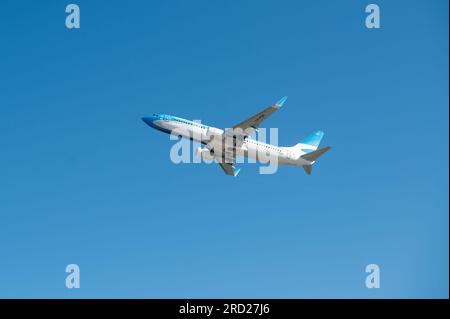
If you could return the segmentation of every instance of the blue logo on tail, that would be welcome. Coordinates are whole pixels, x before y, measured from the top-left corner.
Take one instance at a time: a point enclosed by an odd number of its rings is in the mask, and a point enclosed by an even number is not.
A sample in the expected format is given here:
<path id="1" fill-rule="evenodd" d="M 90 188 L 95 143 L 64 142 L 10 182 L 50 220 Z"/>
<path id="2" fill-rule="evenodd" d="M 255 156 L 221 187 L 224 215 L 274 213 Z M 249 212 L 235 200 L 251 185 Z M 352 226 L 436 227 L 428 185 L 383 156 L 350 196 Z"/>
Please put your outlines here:
<path id="1" fill-rule="evenodd" d="M 319 145 L 324 135 L 324 132 L 320 131 L 318 131 L 314 133 L 303 139 L 300 143 L 305 144 L 307 144 L 313 146 L 317 148 Z"/>

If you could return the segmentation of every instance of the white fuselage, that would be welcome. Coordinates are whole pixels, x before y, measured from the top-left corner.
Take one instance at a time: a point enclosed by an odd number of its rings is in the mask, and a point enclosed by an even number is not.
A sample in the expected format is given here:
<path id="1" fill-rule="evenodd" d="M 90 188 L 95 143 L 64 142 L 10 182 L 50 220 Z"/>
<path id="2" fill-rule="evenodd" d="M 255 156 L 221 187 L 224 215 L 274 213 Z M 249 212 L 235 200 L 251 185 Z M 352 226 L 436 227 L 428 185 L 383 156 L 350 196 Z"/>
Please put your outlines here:
<path id="1" fill-rule="evenodd" d="M 219 137 L 226 131 L 196 122 L 168 115 L 154 115 L 151 119 L 150 125 L 156 129 L 172 134 L 178 135 L 208 145 L 208 149 L 214 149 L 214 156 L 222 156 L 223 139 L 219 138 L 211 140 L 211 136 L 215 136 Z M 301 155 L 305 154 L 304 150 L 312 149 L 310 145 L 304 144 L 301 148 L 289 147 L 281 147 L 274 145 L 268 144 L 249 138 L 245 139 L 240 147 L 234 147 L 230 145 L 237 156 L 248 157 L 259 161 L 263 160 L 276 159 L 279 164 L 296 165 L 294 166 L 310 165 L 314 163 L 302 158 Z"/>

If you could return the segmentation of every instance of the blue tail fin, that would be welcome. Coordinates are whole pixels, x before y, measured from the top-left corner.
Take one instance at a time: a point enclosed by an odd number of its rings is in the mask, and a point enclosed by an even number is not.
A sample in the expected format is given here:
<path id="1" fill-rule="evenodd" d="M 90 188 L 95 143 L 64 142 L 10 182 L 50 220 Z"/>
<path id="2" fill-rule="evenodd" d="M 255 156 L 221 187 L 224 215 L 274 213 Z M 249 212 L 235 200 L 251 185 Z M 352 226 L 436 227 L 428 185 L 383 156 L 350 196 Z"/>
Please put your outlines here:
<path id="1" fill-rule="evenodd" d="M 300 141 L 300 143 L 310 145 L 316 148 L 318 147 L 324 135 L 324 132 L 320 131 L 318 131 L 312 134 Z"/>

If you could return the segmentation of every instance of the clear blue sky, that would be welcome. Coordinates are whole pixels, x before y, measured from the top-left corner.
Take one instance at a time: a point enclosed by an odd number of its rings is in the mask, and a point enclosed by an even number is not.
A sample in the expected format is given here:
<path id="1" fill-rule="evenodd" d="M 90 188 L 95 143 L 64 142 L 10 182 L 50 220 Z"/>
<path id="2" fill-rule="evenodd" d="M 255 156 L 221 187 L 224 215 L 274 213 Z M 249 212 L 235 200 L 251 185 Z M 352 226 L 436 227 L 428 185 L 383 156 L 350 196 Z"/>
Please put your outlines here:
<path id="1" fill-rule="evenodd" d="M 89 1 L 75 1 L 81 8 L 81 30 L 65 29 L 65 1 L 7 1 L 0 4 L 0 297 L 98 297 L 195 298 L 234 297 L 311 298 L 448 297 L 449 267 L 448 242 L 449 84 L 448 1 L 375 1 L 381 8 L 381 30 L 369 30 L 364 25 L 366 1 Z M 301 168 L 281 167 L 276 175 L 259 175 L 257 164 L 245 164 L 238 178 L 230 178 L 212 164 L 174 165 L 168 155 L 173 142 L 167 136 L 146 126 L 140 118 L 155 112 L 171 114 L 219 127 L 230 127 L 286 95 L 290 97 L 285 106 L 264 124 L 280 128 L 280 145 L 292 145 L 318 128 L 326 132 L 322 143 L 334 149 L 321 158 L 310 177 Z M 65 289 L 65 265 L 76 262 L 81 268 L 81 290 Z M 365 289 L 365 265 L 376 262 L 381 268 L 381 290 Z"/>

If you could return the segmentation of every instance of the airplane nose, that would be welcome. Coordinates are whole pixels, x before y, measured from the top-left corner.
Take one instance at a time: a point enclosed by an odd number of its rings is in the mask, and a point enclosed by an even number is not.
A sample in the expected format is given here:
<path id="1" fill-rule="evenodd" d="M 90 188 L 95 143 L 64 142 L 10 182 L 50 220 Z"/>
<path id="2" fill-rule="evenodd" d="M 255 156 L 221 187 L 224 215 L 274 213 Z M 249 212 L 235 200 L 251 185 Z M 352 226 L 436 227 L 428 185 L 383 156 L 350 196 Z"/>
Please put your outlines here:
<path id="1" fill-rule="evenodd" d="M 143 117 L 142 120 L 144 122 L 148 125 L 151 125 L 152 121 L 152 118 L 148 117 Z"/>

